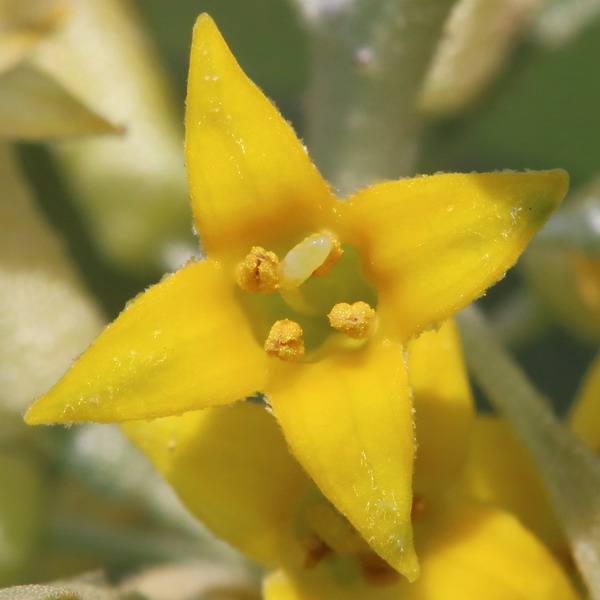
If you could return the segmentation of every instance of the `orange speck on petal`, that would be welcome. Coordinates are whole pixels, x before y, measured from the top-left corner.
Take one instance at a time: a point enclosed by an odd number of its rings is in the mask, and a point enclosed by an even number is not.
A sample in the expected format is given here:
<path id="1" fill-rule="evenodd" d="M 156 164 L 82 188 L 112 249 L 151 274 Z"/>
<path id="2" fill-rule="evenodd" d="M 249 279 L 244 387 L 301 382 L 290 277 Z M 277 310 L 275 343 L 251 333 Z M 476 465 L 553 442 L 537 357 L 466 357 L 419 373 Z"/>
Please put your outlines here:
<path id="1" fill-rule="evenodd" d="M 302 330 L 300 326 L 297 322 L 287 319 L 283 319 L 274 323 L 264 344 L 264 348 L 268 355 L 287 362 L 297 362 L 303 358 L 305 350 L 302 335 Z"/>
<path id="2" fill-rule="evenodd" d="M 358 301 L 353 304 L 343 303 L 339 303 L 334 306 L 328 315 L 331 327 L 355 339 L 362 339 L 366 337 L 375 316 L 375 311 L 366 303 L 362 301 Z"/>
<path id="3" fill-rule="evenodd" d="M 259 246 L 254 246 L 237 268 L 237 282 L 240 288 L 247 292 L 254 293 L 260 292 L 265 293 L 273 293 L 278 287 L 278 265 L 279 261 L 277 256 L 274 252 L 268 251 Z"/>

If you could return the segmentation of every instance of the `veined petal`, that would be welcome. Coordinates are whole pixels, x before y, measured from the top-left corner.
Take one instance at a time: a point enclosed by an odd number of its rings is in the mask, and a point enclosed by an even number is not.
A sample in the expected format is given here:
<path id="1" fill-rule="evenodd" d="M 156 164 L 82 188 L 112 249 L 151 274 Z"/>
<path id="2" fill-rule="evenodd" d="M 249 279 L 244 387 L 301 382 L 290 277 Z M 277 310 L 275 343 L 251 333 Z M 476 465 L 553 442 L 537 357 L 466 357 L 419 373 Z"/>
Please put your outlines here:
<path id="1" fill-rule="evenodd" d="M 415 530 L 415 537 L 421 564 L 421 576 L 413 583 L 401 579 L 397 584 L 376 587 L 361 579 L 357 566 L 348 564 L 346 570 L 320 568 L 309 571 L 286 570 L 271 574 L 265 582 L 264 593 L 266 600 L 395 600 L 411 598 L 422 600 L 573 600 L 578 598 L 568 578 L 545 547 L 528 532 L 512 515 L 476 502 L 443 499 L 434 506 L 430 506 L 428 515 L 422 515 L 422 522 Z"/>
<path id="2" fill-rule="evenodd" d="M 83 421 L 112 422 L 166 416 L 238 400 L 262 388 L 266 374 L 266 361 L 263 351 L 253 338 L 244 314 L 235 299 L 232 284 L 217 264 L 210 260 L 187 266 L 137 297 L 97 339 L 56 386 L 32 405 L 24 418 L 30 424 Z"/>
<path id="3" fill-rule="evenodd" d="M 271 404 L 294 454 L 318 485 L 323 493 L 352 524 L 380 556 L 412 581 L 418 574 L 418 563 L 413 549 L 410 516 L 412 504 L 412 470 L 414 451 L 414 437 L 409 386 L 401 346 L 389 343 L 374 341 L 360 351 L 332 353 L 321 361 L 300 365 L 274 365 L 274 375 L 269 390 Z"/>
<path id="4" fill-rule="evenodd" d="M 468 174 L 441 174 L 380 184 L 364 190 L 341 206 L 342 223 L 347 239 L 361 254 L 365 275 L 379 292 L 379 312 L 386 325 L 405 339 L 450 316 L 481 295 L 513 265 L 529 240 L 554 210 L 567 190 L 567 175 L 562 169 L 544 172 Z"/>
<path id="5" fill-rule="evenodd" d="M 478 499 L 509 511 L 519 518 L 524 525 L 552 549 L 560 551 L 566 544 L 543 483 L 530 457 L 517 438 L 508 424 L 499 418 L 481 415 L 476 418 L 471 438 L 471 446 L 463 477 L 467 493 Z"/>
<path id="6" fill-rule="evenodd" d="M 186 159 L 196 227 L 209 254 L 244 256 L 253 245 L 271 248 L 278 240 L 313 231 L 318 220 L 325 217 L 320 211 L 333 203 L 333 198 L 327 185 L 311 162 L 305 150 L 290 126 L 253 82 L 248 79 L 234 58 L 211 18 L 204 14 L 199 17 L 194 29 L 188 85 L 186 121 Z"/>
<path id="7" fill-rule="evenodd" d="M 173 487 L 186 507 L 219 537 L 227 541 L 252 558 L 266 565 L 277 565 L 281 538 L 292 535 L 292 520 L 297 502 L 308 483 L 308 479 L 299 465 L 290 455 L 276 420 L 262 407 L 245 401 L 230 407 L 217 407 L 150 421 L 131 421 L 122 426 L 124 431 L 150 458 L 157 468 Z"/>
<path id="8" fill-rule="evenodd" d="M 415 492 L 426 496 L 447 485 L 456 478 L 466 458 L 474 415 L 472 396 L 463 358 L 458 329 L 452 320 L 447 320 L 438 331 L 425 332 L 408 344 L 409 358 L 409 377 L 413 392 L 417 446 L 414 483 Z"/>
<path id="9" fill-rule="evenodd" d="M 600 354 L 598 354 L 588 371 L 585 377 L 580 391 L 570 414 L 570 428 L 576 436 L 580 439 L 591 449 L 600 455 Z"/>

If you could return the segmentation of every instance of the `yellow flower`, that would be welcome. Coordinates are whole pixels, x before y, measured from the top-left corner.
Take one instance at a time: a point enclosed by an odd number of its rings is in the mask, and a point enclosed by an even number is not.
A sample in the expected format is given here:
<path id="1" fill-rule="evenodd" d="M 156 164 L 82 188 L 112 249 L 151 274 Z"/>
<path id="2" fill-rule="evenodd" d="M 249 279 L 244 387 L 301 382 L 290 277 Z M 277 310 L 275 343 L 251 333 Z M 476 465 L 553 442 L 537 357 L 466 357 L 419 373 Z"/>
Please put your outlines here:
<path id="1" fill-rule="evenodd" d="M 533 173 L 445 174 L 377 184 L 344 201 L 337 200 L 289 126 L 259 89 L 244 75 L 210 18 L 203 14 L 196 24 L 192 49 L 186 121 L 186 156 L 195 223 L 209 258 L 186 266 L 136 298 L 51 391 L 37 401 L 25 416 L 29 423 L 86 421 L 115 422 L 162 417 L 230 403 L 261 392 L 268 394 L 268 401 L 297 460 L 340 513 L 344 515 L 377 554 L 412 581 L 418 574 L 410 520 L 412 505 L 411 482 L 414 451 L 410 388 L 401 343 L 441 322 L 480 295 L 509 268 L 564 195 L 568 176 L 561 170 Z M 263 451 L 259 448 L 248 448 L 248 455 Z"/>
<path id="2" fill-rule="evenodd" d="M 415 529 L 415 542 L 421 565 L 421 576 L 411 584 L 371 551 L 368 544 L 316 488 L 290 454 L 274 418 L 255 403 L 240 403 L 148 421 L 133 421 L 122 425 L 128 436 L 146 452 L 163 475 L 171 483 L 188 509 L 218 535 L 261 563 L 270 571 L 265 583 L 265 600 L 409 600 L 572 600 L 576 597 L 568 580 L 549 553 L 511 514 L 463 496 L 455 484 L 464 465 L 473 416 L 471 397 L 454 324 L 450 320 L 437 332 L 427 332 L 408 345 L 408 366 L 416 413 L 418 447 L 412 517 Z"/>

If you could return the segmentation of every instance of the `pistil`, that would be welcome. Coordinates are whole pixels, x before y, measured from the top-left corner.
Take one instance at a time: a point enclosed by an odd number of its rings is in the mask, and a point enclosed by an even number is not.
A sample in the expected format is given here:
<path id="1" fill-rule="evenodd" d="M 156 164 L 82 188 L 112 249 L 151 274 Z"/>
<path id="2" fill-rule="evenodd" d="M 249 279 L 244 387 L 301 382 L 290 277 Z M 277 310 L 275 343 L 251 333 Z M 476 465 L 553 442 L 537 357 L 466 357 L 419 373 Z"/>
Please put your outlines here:
<path id="1" fill-rule="evenodd" d="M 278 270 L 280 287 L 284 289 L 293 289 L 298 287 L 313 274 L 322 276 L 330 272 L 331 268 L 340 257 L 343 251 L 339 242 L 335 236 L 327 231 L 309 236 L 292 248 L 281 262 Z"/>

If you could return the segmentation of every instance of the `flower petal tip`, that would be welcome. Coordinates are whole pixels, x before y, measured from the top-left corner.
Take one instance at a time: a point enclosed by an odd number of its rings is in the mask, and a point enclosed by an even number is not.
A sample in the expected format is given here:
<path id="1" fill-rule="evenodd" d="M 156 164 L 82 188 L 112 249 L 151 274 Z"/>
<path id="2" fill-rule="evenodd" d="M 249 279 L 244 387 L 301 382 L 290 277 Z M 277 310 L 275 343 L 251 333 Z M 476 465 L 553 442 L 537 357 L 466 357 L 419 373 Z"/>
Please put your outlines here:
<path id="1" fill-rule="evenodd" d="M 204 12 L 198 16 L 194 26 L 194 33 L 197 30 L 201 30 L 205 29 L 207 30 L 212 29 L 210 30 L 218 31 L 217 27 L 214 21 L 208 13 Z"/>
<path id="2" fill-rule="evenodd" d="M 558 205 L 566 195 L 568 191 L 570 178 L 568 172 L 563 169 L 558 168 L 539 172 L 539 175 L 544 178 L 547 184 L 550 197 L 554 200 L 556 205 Z"/>
<path id="3" fill-rule="evenodd" d="M 412 557 L 406 561 L 401 572 L 402 575 L 407 579 L 409 583 L 413 583 L 419 578 L 420 574 L 420 565 L 416 554 L 413 549 L 411 552 Z"/>
<path id="4" fill-rule="evenodd" d="M 51 404 L 45 400 L 46 396 L 42 396 L 30 406 L 24 416 L 24 421 L 29 425 L 46 425 L 58 423 L 66 423 L 70 422 L 67 415 L 64 410 L 60 412 L 53 410 Z"/>

